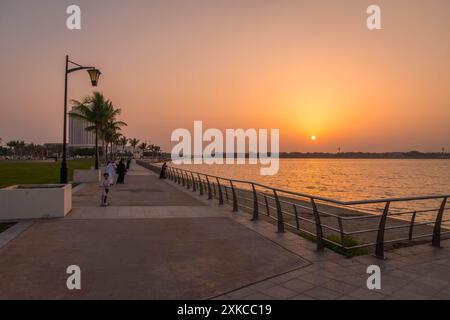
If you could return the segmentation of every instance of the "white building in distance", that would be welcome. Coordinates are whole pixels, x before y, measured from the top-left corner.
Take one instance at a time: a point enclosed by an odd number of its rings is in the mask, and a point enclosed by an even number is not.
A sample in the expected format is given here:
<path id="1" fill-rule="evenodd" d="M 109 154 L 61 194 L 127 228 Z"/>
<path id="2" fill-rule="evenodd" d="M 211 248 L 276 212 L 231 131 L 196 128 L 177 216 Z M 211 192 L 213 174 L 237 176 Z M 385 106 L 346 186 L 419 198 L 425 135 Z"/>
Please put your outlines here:
<path id="1" fill-rule="evenodd" d="M 73 147 L 84 148 L 88 148 L 95 147 L 95 131 L 87 131 L 84 129 L 92 125 L 92 124 L 82 119 L 74 117 L 69 116 L 69 146 Z M 74 113 L 78 113 L 77 107 L 72 107 L 72 109 L 69 113 L 69 115 Z M 100 138 L 99 143 L 100 145 Z"/>

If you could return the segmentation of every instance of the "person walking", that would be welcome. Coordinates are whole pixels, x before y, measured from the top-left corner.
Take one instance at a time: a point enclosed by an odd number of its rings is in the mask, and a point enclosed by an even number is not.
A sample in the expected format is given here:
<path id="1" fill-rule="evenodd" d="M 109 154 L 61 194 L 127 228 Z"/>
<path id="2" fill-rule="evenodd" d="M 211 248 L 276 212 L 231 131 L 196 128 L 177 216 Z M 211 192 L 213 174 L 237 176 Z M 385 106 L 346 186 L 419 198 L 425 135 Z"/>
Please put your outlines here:
<path id="1" fill-rule="evenodd" d="M 124 184 L 124 180 L 126 171 L 126 167 L 122 159 L 121 159 L 117 168 L 118 177 L 117 182 L 117 184 Z"/>
<path id="2" fill-rule="evenodd" d="M 160 177 L 158 178 L 162 179 L 165 179 L 166 177 L 167 164 L 168 163 L 164 162 L 161 168 Z"/>
<path id="3" fill-rule="evenodd" d="M 114 185 L 114 178 L 116 171 L 116 166 L 113 160 L 109 160 L 108 164 L 106 168 L 106 173 L 108 174 L 110 185 Z"/>
<path id="4" fill-rule="evenodd" d="M 101 194 L 101 206 L 104 207 L 109 205 L 108 201 L 108 196 L 111 184 L 110 183 L 109 174 L 107 173 L 104 174 L 104 178 L 102 181 L 100 186 L 102 191 Z"/>

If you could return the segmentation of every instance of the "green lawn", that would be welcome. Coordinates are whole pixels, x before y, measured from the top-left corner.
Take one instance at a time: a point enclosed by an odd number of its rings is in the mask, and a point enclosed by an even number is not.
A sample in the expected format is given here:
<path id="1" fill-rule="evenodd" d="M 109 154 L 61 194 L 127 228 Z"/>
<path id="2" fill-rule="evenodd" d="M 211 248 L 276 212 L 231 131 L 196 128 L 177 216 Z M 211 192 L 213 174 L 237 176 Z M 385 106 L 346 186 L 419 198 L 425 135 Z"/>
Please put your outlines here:
<path id="1" fill-rule="evenodd" d="M 59 183 L 59 175 L 61 162 L 47 162 L 43 163 L 23 162 L 0 162 L 0 189 L 11 185 L 22 184 L 36 184 Z M 68 161 L 69 175 L 69 181 L 72 180 L 74 169 L 88 169 L 94 165 L 94 159 L 82 159 L 78 160 L 72 160 Z"/>

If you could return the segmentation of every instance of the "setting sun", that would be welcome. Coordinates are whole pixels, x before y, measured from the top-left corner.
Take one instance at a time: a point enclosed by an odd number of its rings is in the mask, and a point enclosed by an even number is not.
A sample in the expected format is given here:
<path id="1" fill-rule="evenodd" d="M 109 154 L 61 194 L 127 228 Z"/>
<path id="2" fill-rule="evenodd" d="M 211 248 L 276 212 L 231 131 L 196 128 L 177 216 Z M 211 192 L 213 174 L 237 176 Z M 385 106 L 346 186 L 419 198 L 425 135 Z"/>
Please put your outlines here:
<path id="1" fill-rule="evenodd" d="M 311 135 L 311 140 L 314 141 L 318 140 L 317 139 L 317 138 L 314 134 L 312 137 Z"/>

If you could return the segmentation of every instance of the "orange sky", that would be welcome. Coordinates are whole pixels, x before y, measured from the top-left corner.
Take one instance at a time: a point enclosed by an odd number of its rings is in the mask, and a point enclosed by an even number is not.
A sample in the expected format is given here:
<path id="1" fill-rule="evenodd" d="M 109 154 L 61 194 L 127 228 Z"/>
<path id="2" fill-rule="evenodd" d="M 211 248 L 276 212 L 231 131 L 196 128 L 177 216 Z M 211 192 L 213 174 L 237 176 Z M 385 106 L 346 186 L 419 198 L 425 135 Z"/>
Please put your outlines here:
<path id="1" fill-rule="evenodd" d="M 103 72 L 98 89 L 123 109 L 122 119 L 130 124 L 124 131 L 125 135 L 158 144 L 170 150 L 170 133 L 177 128 L 192 128 L 193 120 L 203 120 L 205 127 L 224 128 L 280 128 L 281 151 L 336 151 L 339 146 L 344 151 L 440 151 L 443 146 L 450 151 L 450 2 L 446 0 L 412 0 L 376 1 L 381 6 L 383 31 L 369 31 L 366 27 L 366 7 L 375 2 L 362 0 L 324 1 L 249 0 L 243 1 L 216 0 L 144 1 L 98 0 L 94 1 L 0 0 L 0 137 L 5 141 L 18 138 L 39 143 L 61 141 L 64 56 L 67 52 L 76 62 L 99 67 Z M 79 99 L 92 91 L 87 74 L 79 72 L 69 76 L 69 98 Z M 82 9 L 82 31 L 70 31 L 65 28 L 66 6 L 77 3 Z M 312 142 L 310 136 L 316 134 L 317 140 Z"/>

